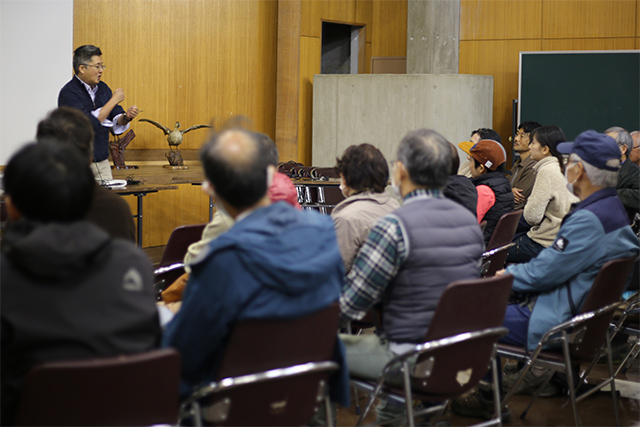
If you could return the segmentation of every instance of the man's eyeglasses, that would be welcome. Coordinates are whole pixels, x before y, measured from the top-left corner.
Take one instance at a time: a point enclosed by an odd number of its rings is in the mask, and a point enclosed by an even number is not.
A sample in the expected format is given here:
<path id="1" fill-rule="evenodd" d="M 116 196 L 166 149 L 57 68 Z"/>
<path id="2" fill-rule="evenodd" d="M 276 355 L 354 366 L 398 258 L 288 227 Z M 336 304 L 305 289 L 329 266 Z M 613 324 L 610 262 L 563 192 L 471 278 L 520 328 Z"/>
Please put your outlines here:
<path id="1" fill-rule="evenodd" d="M 106 69 L 106 65 L 102 64 L 98 65 L 88 64 L 81 64 L 89 67 L 94 67 L 99 70 L 104 70 Z"/>

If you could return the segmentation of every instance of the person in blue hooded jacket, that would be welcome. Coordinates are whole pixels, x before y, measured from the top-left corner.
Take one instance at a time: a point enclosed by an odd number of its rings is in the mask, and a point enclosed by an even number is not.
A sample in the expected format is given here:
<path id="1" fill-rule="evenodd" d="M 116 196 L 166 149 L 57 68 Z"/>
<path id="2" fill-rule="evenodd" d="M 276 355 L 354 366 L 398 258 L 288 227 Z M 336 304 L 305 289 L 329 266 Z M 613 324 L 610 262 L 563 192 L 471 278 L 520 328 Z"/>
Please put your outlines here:
<path id="1" fill-rule="evenodd" d="M 162 345 L 177 348 L 182 355 L 182 395 L 203 383 L 214 380 L 224 354 L 229 335 L 237 322 L 248 319 L 275 318 L 295 318 L 307 315 L 326 307 L 338 300 L 344 280 L 344 267 L 339 251 L 332 221 L 312 211 L 300 211 L 284 202 L 271 203 L 267 194 L 270 179 L 276 171 L 269 163 L 265 145 L 260 143 L 252 133 L 242 130 L 228 130 L 217 135 L 204 147 L 201 157 L 206 177 L 205 185 L 216 199 L 218 209 L 224 209 L 235 221 L 233 227 L 213 241 L 191 263 L 192 272 L 187 285 L 180 310 L 166 327 Z M 340 363 L 342 370 L 332 377 L 331 399 L 348 406 L 348 375 L 344 362 L 344 350 L 341 342 L 337 340 L 335 359 Z"/>
<path id="2" fill-rule="evenodd" d="M 629 225 L 627 214 L 616 192 L 616 186 L 621 160 L 621 153 L 615 141 L 609 136 L 590 130 L 577 135 L 575 142 L 557 144 L 557 150 L 570 155 L 565 171 L 568 189 L 581 200 L 564 219 L 553 245 L 541 251 L 538 256 L 527 263 L 511 265 L 496 274 L 510 273 L 514 276 L 513 291 L 529 296 L 528 303 L 508 305 L 504 323 L 510 332 L 500 341 L 534 350 L 546 331 L 578 314 L 601 267 L 608 261 L 638 254 L 639 242 Z M 477 393 L 471 397 L 454 401 L 452 408 L 459 414 L 469 416 L 482 416 L 493 403 Z M 517 393 L 528 394 L 540 387 L 548 369 L 530 370 L 518 388 Z M 512 387 L 519 372 L 503 376 L 502 388 L 505 392 Z M 540 397 L 549 397 L 557 393 L 550 382 L 541 392 Z"/>

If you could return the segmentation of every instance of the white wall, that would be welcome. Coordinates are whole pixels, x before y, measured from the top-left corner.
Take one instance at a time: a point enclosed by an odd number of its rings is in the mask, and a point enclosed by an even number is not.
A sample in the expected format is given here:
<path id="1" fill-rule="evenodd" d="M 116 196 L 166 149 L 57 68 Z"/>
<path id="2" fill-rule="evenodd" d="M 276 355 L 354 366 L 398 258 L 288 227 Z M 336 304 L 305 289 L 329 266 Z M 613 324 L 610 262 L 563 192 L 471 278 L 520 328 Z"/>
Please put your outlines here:
<path id="1" fill-rule="evenodd" d="M 35 139 L 36 125 L 49 111 L 57 106 L 57 98 L 59 90 L 72 77 L 73 31 L 73 0 L 0 0 L 0 165 L 6 165 L 11 155 L 24 144 Z"/>

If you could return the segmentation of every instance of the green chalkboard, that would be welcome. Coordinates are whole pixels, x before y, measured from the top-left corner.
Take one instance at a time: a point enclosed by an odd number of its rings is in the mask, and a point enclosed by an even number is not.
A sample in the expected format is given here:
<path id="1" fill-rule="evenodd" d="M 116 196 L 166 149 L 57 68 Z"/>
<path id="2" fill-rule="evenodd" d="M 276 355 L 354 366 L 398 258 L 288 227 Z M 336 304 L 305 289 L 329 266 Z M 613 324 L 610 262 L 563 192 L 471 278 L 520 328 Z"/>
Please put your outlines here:
<path id="1" fill-rule="evenodd" d="M 640 129 L 640 51 L 582 51 L 568 52 L 520 52 L 519 100 L 519 122 L 533 120 L 545 125 L 555 124 L 561 127 L 570 141 L 584 130 L 593 129 L 601 132 L 612 126 L 621 126 L 630 131 Z"/>

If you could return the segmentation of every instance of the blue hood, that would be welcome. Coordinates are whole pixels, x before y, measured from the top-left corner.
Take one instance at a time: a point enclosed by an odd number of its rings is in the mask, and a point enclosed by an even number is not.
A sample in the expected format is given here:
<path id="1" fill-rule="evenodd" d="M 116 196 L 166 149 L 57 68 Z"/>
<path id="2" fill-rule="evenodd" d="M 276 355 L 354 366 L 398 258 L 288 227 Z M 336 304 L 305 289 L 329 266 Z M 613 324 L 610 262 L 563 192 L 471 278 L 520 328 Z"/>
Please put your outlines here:
<path id="1" fill-rule="evenodd" d="M 210 247 L 210 251 L 203 259 L 214 253 L 232 248 L 239 258 L 245 271 L 263 285 L 291 295 L 297 295 L 326 284 L 327 277 L 335 277 L 336 273 L 327 271 L 327 266 L 332 265 L 340 269 L 336 276 L 344 277 L 344 264 L 335 260 L 341 260 L 333 225 L 329 217 L 321 215 L 313 211 L 300 211 L 283 202 L 279 202 L 267 207 L 259 209 L 237 223 L 233 227 L 234 232 L 221 235 Z"/>

